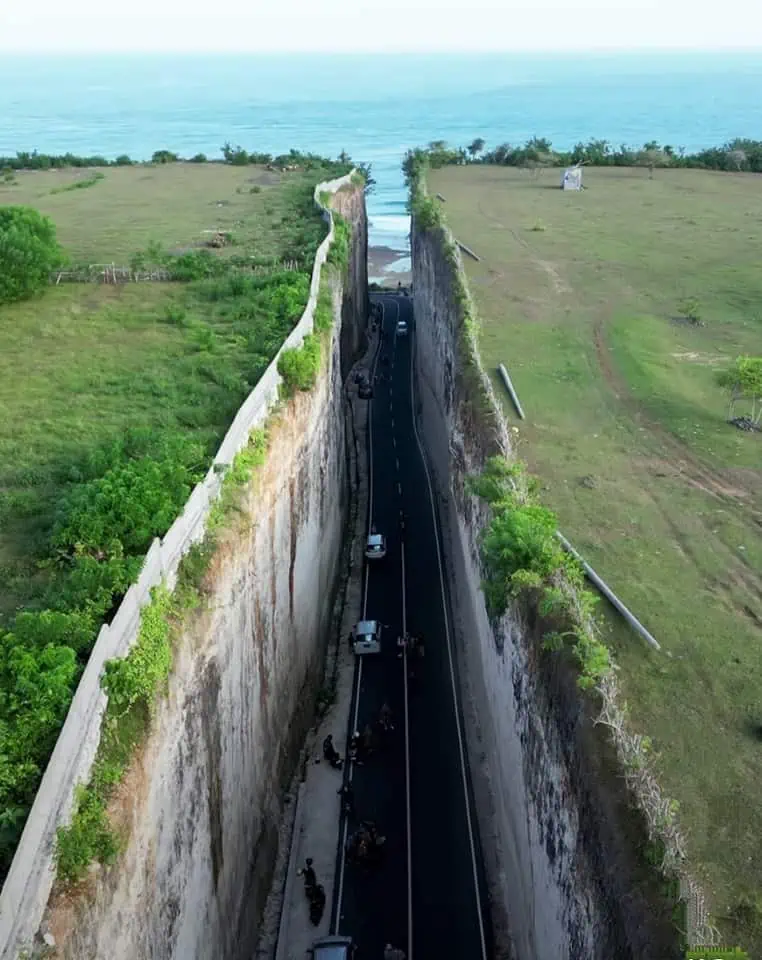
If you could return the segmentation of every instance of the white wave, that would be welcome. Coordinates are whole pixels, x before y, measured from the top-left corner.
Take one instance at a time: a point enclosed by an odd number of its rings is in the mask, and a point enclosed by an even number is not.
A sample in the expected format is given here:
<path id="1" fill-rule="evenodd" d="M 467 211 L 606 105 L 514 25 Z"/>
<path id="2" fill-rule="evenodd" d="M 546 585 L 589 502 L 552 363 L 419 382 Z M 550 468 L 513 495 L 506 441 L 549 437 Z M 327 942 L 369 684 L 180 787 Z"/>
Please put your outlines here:
<path id="1" fill-rule="evenodd" d="M 371 216 L 369 220 L 369 227 L 373 230 L 375 234 L 389 234 L 397 236 L 401 235 L 406 236 L 410 230 L 410 217 L 406 215 L 398 215 L 383 215 Z"/>

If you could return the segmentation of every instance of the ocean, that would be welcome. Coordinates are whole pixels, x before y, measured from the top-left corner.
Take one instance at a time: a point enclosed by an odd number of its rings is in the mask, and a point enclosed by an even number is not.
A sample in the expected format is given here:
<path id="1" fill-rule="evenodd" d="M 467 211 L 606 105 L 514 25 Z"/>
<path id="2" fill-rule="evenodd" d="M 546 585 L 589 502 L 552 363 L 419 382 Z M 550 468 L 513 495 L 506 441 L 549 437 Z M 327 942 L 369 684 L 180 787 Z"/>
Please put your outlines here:
<path id="1" fill-rule="evenodd" d="M 344 149 L 355 159 L 371 163 L 377 186 L 369 198 L 371 244 L 405 252 L 409 225 L 400 163 L 406 149 L 437 139 L 463 146 L 479 135 L 490 147 L 504 142 L 519 143 L 536 134 L 563 148 L 594 137 L 637 146 L 651 139 L 693 150 L 739 137 L 762 138 L 762 52 L 758 53 L 495 54 L 475 55 L 214 55 L 4 56 L 0 64 L 0 156 L 24 150 L 148 158 L 155 149 L 167 148 L 186 156 L 201 152 L 217 157 L 226 140 L 252 150 L 279 153 L 294 148 L 335 156 Z"/>

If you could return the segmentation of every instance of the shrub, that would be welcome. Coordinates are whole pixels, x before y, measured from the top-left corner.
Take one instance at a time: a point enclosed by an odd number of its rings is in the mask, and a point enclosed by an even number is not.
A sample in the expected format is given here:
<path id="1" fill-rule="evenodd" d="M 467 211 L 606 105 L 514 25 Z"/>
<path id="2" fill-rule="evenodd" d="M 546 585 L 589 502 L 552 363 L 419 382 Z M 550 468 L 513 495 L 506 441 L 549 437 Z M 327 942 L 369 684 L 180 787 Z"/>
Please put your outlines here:
<path id="1" fill-rule="evenodd" d="M 175 153 L 166 149 L 162 149 L 154 152 L 150 161 L 154 164 L 164 164 L 177 162 L 179 160 L 179 156 Z"/>
<path id="2" fill-rule="evenodd" d="M 240 146 L 232 147 L 228 142 L 221 148 L 225 162 L 234 165 L 244 166 L 255 161 L 251 160 L 248 153 Z"/>
<path id="3" fill-rule="evenodd" d="M 68 646 L 49 643 L 42 646 L 26 645 L 12 633 L 0 631 L 0 869 L 4 875 L 9 865 L 32 803 L 41 775 L 67 713 L 79 673 L 75 651 Z"/>
<path id="4" fill-rule="evenodd" d="M 152 592 L 152 601 L 141 611 L 141 622 L 137 641 L 127 657 L 108 661 L 106 665 L 103 686 L 109 697 L 109 703 L 117 714 L 122 713 L 141 702 L 150 707 L 160 684 L 167 679 L 171 665 L 170 626 L 169 617 L 173 606 L 171 593 L 164 587 L 157 587 Z"/>
<path id="5" fill-rule="evenodd" d="M 13 624 L 13 635 L 24 647 L 42 649 L 51 644 L 57 646 L 68 646 L 77 653 L 89 652 L 93 644 L 97 628 L 95 618 L 91 612 L 79 610 L 67 612 L 48 610 L 37 612 L 20 612 L 15 618 Z"/>
<path id="6" fill-rule="evenodd" d="M 182 509 L 197 478 L 189 468 L 175 458 L 159 459 L 144 457 L 138 460 L 122 463 L 108 470 L 103 476 L 75 487 L 65 500 L 52 540 L 53 546 L 60 551 L 84 553 L 102 559 L 121 553 L 145 552 L 153 537 L 164 535 Z"/>
<path id="7" fill-rule="evenodd" d="M 296 391 L 308 391 L 315 385 L 320 364 L 320 342 L 316 334 L 308 334 L 300 347 L 287 349 L 282 352 L 278 361 L 278 371 L 283 379 L 286 396 L 292 396 Z"/>
<path id="8" fill-rule="evenodd" d="M 482 539 L 482 554 L 485 570 L 484 592 L 490 616 L 502 616 L 512 598 L 533 595 L 541 615 L 554 617 L 571 625 L 571 629 L 549 633 L 544 640 L 545 649 L 556 652 L 563 647 L 566 639 L 571 638 L 573 651 L 580 667 L 579 686 L 586 690 L 598 683 L 611 667 L 609 651 L 598 637 L 592 613 L 598 598 L 583 586 L 583 572 L 577 560 L 565 552 L 556 535 L 557 523 L 555 513 L 531 501 L 534 487 L 528 480 L 523 465 L 517 462 L 510 463 L 502 457 L 493 457 L 488 461 L 482 474 L 470 480 L 469 490 L 491 505 L 492 515 Z"/>
<path id="9" fill-rule="evenodd" d="M 116 549 L 113 555 L 102 561 L 86 554 L 78 554 L 62 568 L 57 569 L 43 599 L 50 610 L 86 612 L 97 619 L 105 616 L 119 598 L 125 594 L 129 587 L 138 577 L 143 561 L 143 557 L 131 556 L 125 557 L 120 549 Z"/>
<path id="10" fill-rule="evenodd" d="M 320 333 L 324 333 L 330 330 L 333 325 L 333 305 L 330 287 L 325 279 L 321 277 L 321 283 L 314 315 L 314 329 Z"/>
<path id="11" fill-rule="evenodd" d="M 90 863 L 96 861 L 107 864 L 112 863 L 118 854 L 119 844 L 109 824 L 106 812 L 105 800 L 94 791 L 80 786 L 77 792 L 75 813 L 69 826 L 59 828 L 57 833 L 56 859 L 58 876 L 64 883 L 73 884 L 82 880 Z"/>
<path id="12" fill-rule="evenodd" d="M 687 298 L 681 302 L 681 309 L 684 317 L 697 326 L 702 324 L 701 310 L 699 301 L 695 298 Z"/>
<path id="13" fill-rule="evenodd" d="M 327 261 L 343 270 L 347 268 L 351 241 L 351 228 L 348 222 L 338 214 L 333 213 L 334 231 L 334 236 L 327 257 Z"/>
<path id="14" fill-rule="evenodd" d="M 51 220 L 32 208 L 22 206 L 0 207 L 0 303 L 26 299 L 39 293 L 47 287 L 49 274 L 63 262 L 63 253 L 57 241 L 55 227 Z"/>

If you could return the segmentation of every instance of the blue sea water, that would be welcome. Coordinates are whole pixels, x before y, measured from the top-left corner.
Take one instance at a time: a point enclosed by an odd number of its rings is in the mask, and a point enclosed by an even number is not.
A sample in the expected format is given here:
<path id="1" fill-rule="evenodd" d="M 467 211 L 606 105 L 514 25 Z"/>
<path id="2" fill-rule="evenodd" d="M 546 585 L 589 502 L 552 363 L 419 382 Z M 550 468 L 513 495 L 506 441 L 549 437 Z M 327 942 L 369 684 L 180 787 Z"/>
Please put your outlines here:
<path id="1" fill-rule="evenodd" d="M 371 163 L 378 186 L 369 200 L 371 243 L 405 249 L 408 227 L 400 162 L 406 149 L 439 138 L 460 146 L 481 135 L 491 145 L 522 142 L 534 135 L 549 137 L 560 148 L 594 137 L 637 146 L 652 139 L 693 150 L 741 136 L 762 139 L 762 53 L 727 53 L 406 55 L 144 55 L 4 57 L 0 63 L 0 156 L 26 150 L 148 158 L 155 149 L 167 148 L 188 156 L 200 151 L 216 157 L 225 140 L 252 150 L 280 153 L 294 147 L 335 157 L 344 148 L 353 158 Z"/>

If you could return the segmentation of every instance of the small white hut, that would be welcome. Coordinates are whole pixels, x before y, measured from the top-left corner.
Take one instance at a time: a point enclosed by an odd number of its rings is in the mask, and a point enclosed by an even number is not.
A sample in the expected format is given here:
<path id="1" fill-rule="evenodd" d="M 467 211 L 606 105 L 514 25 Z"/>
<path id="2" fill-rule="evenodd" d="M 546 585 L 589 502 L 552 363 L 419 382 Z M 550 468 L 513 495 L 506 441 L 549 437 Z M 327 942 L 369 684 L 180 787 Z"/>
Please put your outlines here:
<path id="1" fill-rule="evenodd" d="M 562 176 L 561 187 L 564 190 L 574 190 L 578 191 L 582 189 L 582 168 L 580 164 L 575 166 L 565 169 Z"/>

